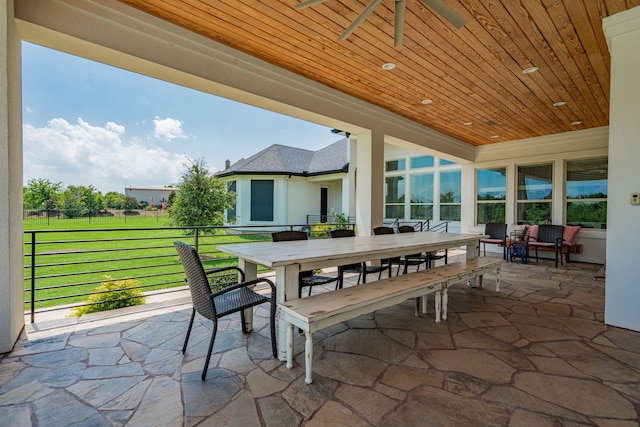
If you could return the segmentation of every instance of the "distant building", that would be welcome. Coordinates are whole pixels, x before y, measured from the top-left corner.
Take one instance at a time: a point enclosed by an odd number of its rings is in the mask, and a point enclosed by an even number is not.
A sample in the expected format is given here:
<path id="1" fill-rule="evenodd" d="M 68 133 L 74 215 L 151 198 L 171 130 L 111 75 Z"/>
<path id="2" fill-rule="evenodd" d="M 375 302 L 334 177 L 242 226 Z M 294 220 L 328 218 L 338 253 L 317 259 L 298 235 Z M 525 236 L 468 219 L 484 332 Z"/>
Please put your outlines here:
<path id="1" fill-rule="evenodd" d="M 170 194 L 173 191 L 178 191 L 178 188 L 154 186 L 149 186 L 145 187 L 125 187 L 125 195 L 133 197 L 139 202 L 145 202 L 149 205 L 153 205 L 161 208 L 162 204 L 167 202 Z"/>
<path id="2" fill-rule="evenodd" d="M 227 182 L 229 189 L 237 194 L 235 207 L 226 212 L 226 224 L 245 225 L 298 224 L 306 224 L 310 215 L 312 222 L 331 220 L 332 209 L 339 213 L 349 214 L 349 201 L 342 198 L 350 193 L 345 190 L 352 175 L 349 171 L 349 140 L 345 138 L 318 151 L 314 151 L 275 144 L 246 159 L 241 160 L 217 173 L 217 177 Z"/>

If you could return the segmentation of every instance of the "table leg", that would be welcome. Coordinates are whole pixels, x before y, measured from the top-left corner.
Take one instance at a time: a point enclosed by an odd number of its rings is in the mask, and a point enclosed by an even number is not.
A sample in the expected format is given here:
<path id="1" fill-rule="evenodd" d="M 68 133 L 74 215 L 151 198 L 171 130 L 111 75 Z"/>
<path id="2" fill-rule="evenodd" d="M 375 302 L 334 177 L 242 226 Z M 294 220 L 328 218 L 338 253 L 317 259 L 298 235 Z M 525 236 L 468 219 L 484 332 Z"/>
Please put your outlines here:
<path id="1" fill-rule="evenodd" d="M 479 245 L 479 241 L 474 243 L 466 246 L 466 259 L 469 260 L 474 259 L 476 258 L 478 254 L 480 249 Z M 476 279 L 475 277 L 473 278 L 468 280 L 467 282 L 467 286 L 472 287 L 476 287 Z"/>
<path id="2" fill-rule="evenodd" d="M 442 296 L 441 291 L 436 291 L 435 298 L 435 306 L 436 316 L 435 320 L 437 324 L 441 322 L 441 300 Z"/>
<path id="3" fill-rule="evenodd" d="M 277 303 L 283 303 L 298 298 L 298 277 L 300 269 L 298 264 L 274 268 L 276 275 L 276 299 Z M 278 315 L 276 328 L 278 349 L 278 359 L 282 361 L 286 361 L 287 351 L 286 340 L 287 326 L 286 322 L 280 320 Z"/>
<path id="4" fill-rule="evenodd" d="M 312 384 L 312 372 L 313 350 L 313 334 L 309 332 L 305 332 L 306 337 L 305 344 L 305 384 Z"/>
<path id="5" fill-rule="evenodd" d="M 447 319 L 448 303 L 448 287 L 443 288 L 442 299 L 442 317 L 445 321 Z"/>
<path id="6" fill-rule="evenodd" d="M 257 278 L 257 265 L 249 261 L 238 258 L 238 266 L 244 271 L 245 275 L 245 280 L 249 281 Z M 247 332 L 252 331 L 253 327 L 253 307 L 245 310 L 244 311 L 245 327 Z"/>

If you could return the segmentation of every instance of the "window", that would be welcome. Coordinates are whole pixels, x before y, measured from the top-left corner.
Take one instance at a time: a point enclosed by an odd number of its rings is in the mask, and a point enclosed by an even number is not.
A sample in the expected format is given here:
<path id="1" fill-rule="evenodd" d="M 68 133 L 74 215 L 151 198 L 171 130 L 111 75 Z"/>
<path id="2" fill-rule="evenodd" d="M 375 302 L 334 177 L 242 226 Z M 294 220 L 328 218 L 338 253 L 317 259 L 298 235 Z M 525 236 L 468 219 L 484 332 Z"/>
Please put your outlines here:
<path id="1" fill-rule="evenodd" d="M 425 220 L 429 220 L 433 219 L 433 173 L 428 173 L 426 174 L 414 174 L 410 175 L 410 191 L 411 195 L 410 200 L 410 219 Z"/>
<path id="2" fill-rule="evenodd" d="M 440 159 L 440 164 L 441 166 L 448 165 L 452 165 L 456 164 L 455 162 L 448 160 L 444 159 Z"/>
<path id="3" fill-rule="evenodd" d="M 251 180 L 251 221 L 273 221 L 274 215 L 274 180 Z"/>
<path id="4" fill-rule="evenodd" d="M 434 157 L 432 156 L 421 156 L 419 157 L 415 157 L 410 159 L 410 167 L 413 169 L 418 168 L 429 167 L 433 167 L 434 165 Z"/>
<path id="5" fill-rule="evenodd" d="M 584 228 L 591 228 L 606 229 L 606 223 L 608 186 L 608 157 L 567 161 L 566 172 L 566 225 L 579 225 Z"/>
<path id="6" fill-rule="evenodd" d="M 386 163 L 386 170 L 387 172 L 396 171 L 400 171 L 405 170 L 405 159 L 398 159 L 400 160 L 388 161 Z"/>
<path id="7" fill-rule="evenodd" d="M 237 211 L 236 207 L 237 207 L 235 198 L 234 197 L 234 201 L 231 207 L 227 209 L 227 223 L 236 223 Z M 230 193 L 236 193 L 236 181 L 234 180 L 228 182 L 227 191 Z"/>
<path id="8" fill-rule="evenodd" d="M 461 171 L 440 172 L 440 221 L 460 221 L 461 217 Z"/>
<path id="9" fill-rule="evenodd" d="M 517 179 L 517 220 L 520 223 L 533 224 L 551 224 L 552 220 L 552 178 L 553 168 L 551 164 L 518 166 Z"/>
<path id="10" fill-rule="evenodd" d="M 389 176 L 385 178 L 385 218 L 396 218 L 400 219 L 404 218 L 405 187 L 405 180 L 404 176 Z"/>
<path id="11" fill-rule="evenodd" d="M 476 211 L 477 224 L 498 223 L 505 223 L 506 201 L 506 168 L 496 168 L 492 169 L 481 169 L 477 170 L 476 183 L 476 190 L 477 198 L 476 202 L 477 212 Z"/>

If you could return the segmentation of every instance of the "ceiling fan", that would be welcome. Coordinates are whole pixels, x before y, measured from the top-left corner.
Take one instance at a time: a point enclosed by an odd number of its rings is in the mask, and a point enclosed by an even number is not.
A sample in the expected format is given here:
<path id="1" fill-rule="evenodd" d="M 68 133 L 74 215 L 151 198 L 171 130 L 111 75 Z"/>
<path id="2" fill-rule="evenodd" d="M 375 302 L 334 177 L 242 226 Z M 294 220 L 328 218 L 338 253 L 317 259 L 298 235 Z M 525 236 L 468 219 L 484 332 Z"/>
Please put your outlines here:
<path id="1" fill-rule="evenodd" d="M 441 16 L 457 29 L 465 25 L 466 21 L 442 0 L 421 0 L 424 5 L 430 8 Z M 405 18 L 404 17 L 406 0 L 395 0 L 394 19 L 394 48 L 403 44 Z M 343 33 L 338 40 L 345 40 L 368 16 L 383 0 L 373 0 L 365 9 L 352 23 Z M 307 0 L 295 5 L 296 9 L 303 9 L 307 7 L 327 1 L 328 0 Z"/>

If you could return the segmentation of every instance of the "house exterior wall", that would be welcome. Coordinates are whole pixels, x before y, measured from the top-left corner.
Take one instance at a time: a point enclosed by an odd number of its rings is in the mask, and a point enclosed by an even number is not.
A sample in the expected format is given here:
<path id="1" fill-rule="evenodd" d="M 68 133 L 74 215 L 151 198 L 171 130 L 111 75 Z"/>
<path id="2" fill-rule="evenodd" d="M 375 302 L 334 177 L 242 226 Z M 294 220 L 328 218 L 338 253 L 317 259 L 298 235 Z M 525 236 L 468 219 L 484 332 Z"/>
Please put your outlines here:
<path id="1" fill-rule="evenodd" d="M 640 240 L 640 206 L 630 205 L 631 193 L 640 192 L 640 184 L 638 162 L 640 158 L 640 82 L 637 76 L 640 63 L 640 6 L 604 19 L 603 25 L 612 59 L 611 64 L 610 136 L 609 145 L 609 155 L 610 191 L 609 195 L 607 257 L 605 312 L 605 323 L 640 331 L 640 311 L 637 306 L 640 299 L 640 276 L 637 269 L 638 247 Z"/>
<path id="2" fill-rule="evenodd" d="M 478 147 L 475 163 L 463 165 L 463 195 L 464 199 L 462 217 L 463 231 L 474 232 L 484 232 L 484 224 L 478 224 L 476 217 L 476 170 L 498 167 L 505 167 L 507 171 L 506 224 L 516 224 L 516 200 L 517 196 L 516 175 L 518 165 L 552 163 L 554 172 L 553 178 L 552 223 L 557 224 L 565 224 L 565 193 L 566 161 L 607 156 L 608 150 L 609 131 L 606 127 L 583 131 L 579 131 L 492 145 L 491 147 Z M 607 230 L 591 229 L 584 228 L 580 230 L 576 243 L 583 244 L 583 254 L 571 254 L 571 260 L 605 264 Z M 487 251 L 502 251 L 494 245 L 487 245 Z M 612 187 L 609 183 L 609 201 L 611 196 Z"/>
<path id="3" fill-rule="evenodd" d="M 340 212 L 342 197 L 342 185 L 340 177 L 326 178 L 317 181 L 311 177 L 306 177 L 275 175 L 237 175 L 221 178 L 224 182 L 236 181 L 236 221 L 234 225 L 240 226 L 247 225 L 271 225 L 294 224 L 307 224 L 307 215 L 320 215 L 320 189 L 326 186 L 329 190 L 329 213 L 332 207 Z M 251 220 L 251 180 L 274 180 L 274 220 L 270 222 Z"/>

